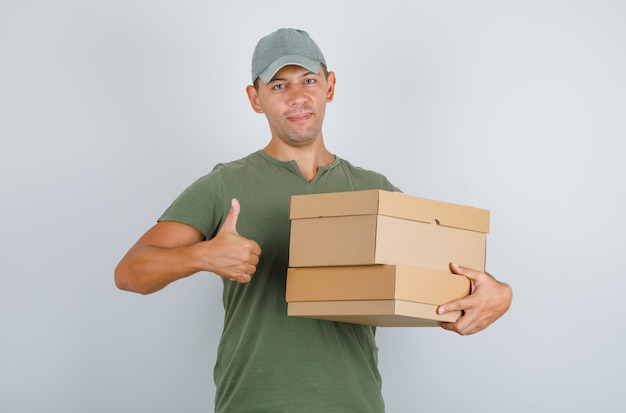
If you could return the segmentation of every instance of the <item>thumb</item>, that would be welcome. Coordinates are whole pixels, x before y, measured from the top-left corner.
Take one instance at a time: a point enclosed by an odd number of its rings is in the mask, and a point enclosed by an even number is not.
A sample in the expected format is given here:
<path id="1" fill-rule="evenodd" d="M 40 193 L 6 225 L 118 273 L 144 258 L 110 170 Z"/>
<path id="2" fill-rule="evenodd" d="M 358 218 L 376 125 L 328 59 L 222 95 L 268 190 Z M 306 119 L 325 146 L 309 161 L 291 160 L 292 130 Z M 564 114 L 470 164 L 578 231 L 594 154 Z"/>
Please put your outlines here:
<path id="1" fill-rule="evenodd" d="M 237 233 L 236 226 L 241 207 L 237 199 L 233 198 L 231 202 L 231 208 L 226 219 L 222 228 L 227 231 Z"/>
<path id="2" fill-rule="evenodd" d="M 479 272 L 475 270 L 465 267 L 459 266 L 458 264 L 454 263 L 450 263 L 450 267 L 451 271 L 455 274 L 464 276 L 471 280 L 476 280 L 478 276 Z"/>
<path id="3" fill-rule="evenodd" d="M 480 284 L 484 282 L 489 278 L 493 278 L 492 276 L 485 272 L 478 271 L 473 269 L 457 265 L 456 263 L 451 263 L 450 268 L 453 273 L 463 276 L 470 280 L 470 293 L 473 294 L 475 290 Z"/>

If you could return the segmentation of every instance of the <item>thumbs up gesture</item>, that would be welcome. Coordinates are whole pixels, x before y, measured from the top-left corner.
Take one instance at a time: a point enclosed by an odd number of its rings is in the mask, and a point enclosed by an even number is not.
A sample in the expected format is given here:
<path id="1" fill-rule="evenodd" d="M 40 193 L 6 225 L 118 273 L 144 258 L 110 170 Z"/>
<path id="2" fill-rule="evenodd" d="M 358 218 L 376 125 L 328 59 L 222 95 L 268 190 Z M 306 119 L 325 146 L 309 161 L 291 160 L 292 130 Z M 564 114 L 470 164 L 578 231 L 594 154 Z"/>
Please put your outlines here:
<path id="1" fill-rule="evenodd" d="M 236 228 L 237 221 L 241 208 L 237 199 L 232 199 L 231 208 L 225 221 L 222 227 L 216 236 L 206 243 L 212 245 L 210 257 L 206 257 L 211 264 L 209 270 L 221 276 L 241 283 L 245 283 L 251 281 L 251 276 L 256 270 L 261 250 L 257 242 L 250 240 L 239 235 Z"/>

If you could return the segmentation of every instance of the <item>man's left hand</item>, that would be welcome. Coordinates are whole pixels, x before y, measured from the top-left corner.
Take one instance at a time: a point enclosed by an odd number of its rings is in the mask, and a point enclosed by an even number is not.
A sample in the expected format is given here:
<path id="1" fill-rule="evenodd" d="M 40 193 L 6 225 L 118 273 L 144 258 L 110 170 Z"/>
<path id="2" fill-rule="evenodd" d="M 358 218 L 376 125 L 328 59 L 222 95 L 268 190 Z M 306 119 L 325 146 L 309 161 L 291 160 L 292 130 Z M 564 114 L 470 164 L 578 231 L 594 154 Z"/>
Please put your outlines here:
<path id="1" fill-rule="evenodd" d="M 453 273 L 465 276 L 470 280 L 470 295 L 463 298 L 440 305 L 437 310 L 438 314 L 443 314 L 452 311 L 463 310 L 463 314 L 455 323 L 440 323 L 441 327 L 447 330 L 454 331 L 462 335 L 468 335 L 476 333 L 486 328 L 500 317 L 509 309 L 512 299 L 512 289 L 508 285 L 498 281 L 488 273 L 474 270 L 451 263 L 450 267 Z"/>

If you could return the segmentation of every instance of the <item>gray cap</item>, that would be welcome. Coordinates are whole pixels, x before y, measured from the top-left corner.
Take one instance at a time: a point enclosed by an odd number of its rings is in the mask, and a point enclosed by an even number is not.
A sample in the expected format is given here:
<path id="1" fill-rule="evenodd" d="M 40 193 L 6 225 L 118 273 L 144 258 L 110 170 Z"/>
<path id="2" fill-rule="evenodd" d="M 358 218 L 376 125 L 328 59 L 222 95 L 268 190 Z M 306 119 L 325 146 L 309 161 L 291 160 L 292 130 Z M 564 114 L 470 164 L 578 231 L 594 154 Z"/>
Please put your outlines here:
<path id="1" fill-rule="evenodd" d="M 258 43 L 254 51 L 252 59 L 252 82 L 254 83 L 259 76 L 263 82 L 268 83 L 281 68 L 288 65 L 295 65 L 303 67 L 315 73 L 319 72 L 320 64 L 326 65 L 324 57 L 321 51 L 317 45 L 310 37 L 307 32 L 301 30 L 284 28 L 262 38 Z"/>

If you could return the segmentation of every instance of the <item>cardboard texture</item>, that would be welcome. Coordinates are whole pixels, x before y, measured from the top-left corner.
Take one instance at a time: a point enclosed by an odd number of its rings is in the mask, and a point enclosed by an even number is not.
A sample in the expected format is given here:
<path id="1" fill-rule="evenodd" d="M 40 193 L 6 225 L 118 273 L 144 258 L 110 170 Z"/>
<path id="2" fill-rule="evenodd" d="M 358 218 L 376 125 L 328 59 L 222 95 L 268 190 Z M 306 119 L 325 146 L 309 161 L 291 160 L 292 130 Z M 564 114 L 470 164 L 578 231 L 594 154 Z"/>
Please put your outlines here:
<path id="1" fill-rule="evenodd" d="M 481 209 L 415 197 L 400 193 L 377 190 L 360 191 L 292 196 L 290 208 L 291 230 L 289 264 L 286 299 L 288 303 L 288 315 L 332 321 L 380 326 L 437 326 L 439 321 L 454 322 L 462 315 L 460 311 L 439 315 L 435 311 L 440 304 L 469 295 L 469 279 L 450 273 L 449 262 L 485 271 L 486 235 L 489 231 L 489 211 Z"/>
<path id="2" fill-rule="evenodd" d="M 290 209 L 291 229 L 289 267 L 296 267 L 392 264 L 413 266 L 447 272 L 450 261 L 482 271 L 485 267 L 486 234 L 489 230 L 489 211 L 475 208 L 415 197 L 400 193 L 377 190 L 292 196 Z"/>
<path id="3" fill-rule="evenodd" d="M 368 266 L 320 267 L 292 268 L 288 269 L 286 293 L 286 302 L 305 301 L 329 301 L 395 299 L 439 305 L 449 301 L 467 296 L 470 290 L 470 284 L 467 278 L 459 275 L 406 266 L 386 265 L 372 265 Z"/>
<path id="4" fill-rule="evenodd" d="M 469 279 L 458 275 L 405 266 L 387 265 L 362 266 L 289 268 L 287 278 L 287 287 L 288 315 L 342 322 L 380 326 L 436 326 L 438 321 L 454 321 L 462 314 L 458 311 L 439 316 L 436 311 L 439 304 L 469 295 Z"/>
<path id="5" fill-rule="evenodd" d="M 456 311 L 440 316 L 436 314 L 437 305 L 410 302 L 401 300 L 366 300 L 364 301 L 330 301 L 308 302 L 294 302 L 288 304 L 288 315 L 292 316 L 347 323 L 368 325 L 380 327 L 433 327 L 438 326 L 438 322 L 455 322 L 462 313 Z"/>

